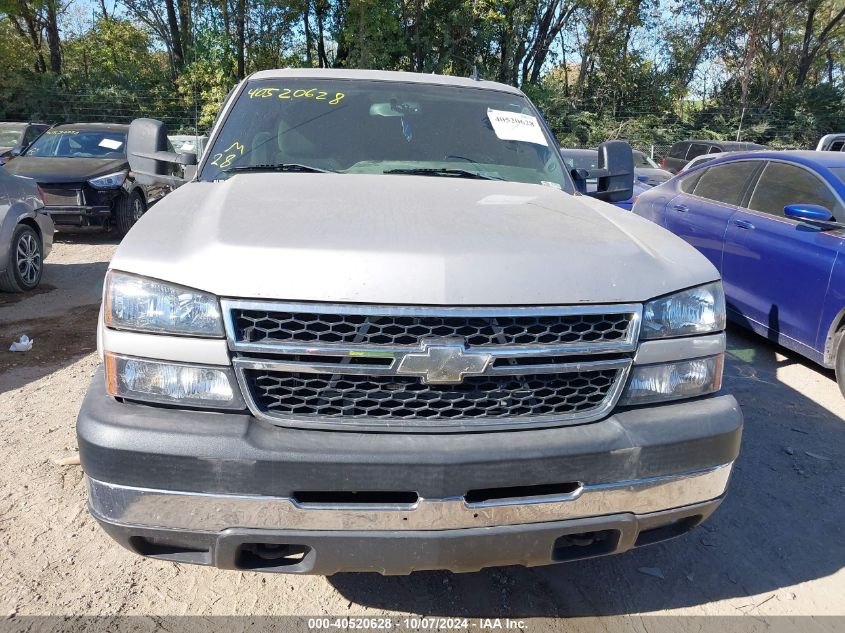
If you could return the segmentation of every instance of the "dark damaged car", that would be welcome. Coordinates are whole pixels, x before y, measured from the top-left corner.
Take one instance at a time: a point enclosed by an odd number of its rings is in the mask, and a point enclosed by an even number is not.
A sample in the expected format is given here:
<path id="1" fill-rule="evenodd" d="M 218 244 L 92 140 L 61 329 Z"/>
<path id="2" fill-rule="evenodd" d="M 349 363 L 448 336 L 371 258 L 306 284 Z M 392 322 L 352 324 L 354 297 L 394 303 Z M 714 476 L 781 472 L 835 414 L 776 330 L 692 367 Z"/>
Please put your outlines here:
<path id="1" fill-rule="evenodd" d="M 25 151 L 7 165 L 6 169 L 11 173 L 34 179 L 42 190 L 46 209 L 57 227 L 70 226 L 94 226 L 115 227 L 120 234 L 125 234 L 145 212 L 147 208 L 170 191 L 170 186 L 160 183 L 145 185 L 138 182 L 130 171 L 126 153 L 128 125 L 96 123 L 60 125 L 48 130 Z"/>

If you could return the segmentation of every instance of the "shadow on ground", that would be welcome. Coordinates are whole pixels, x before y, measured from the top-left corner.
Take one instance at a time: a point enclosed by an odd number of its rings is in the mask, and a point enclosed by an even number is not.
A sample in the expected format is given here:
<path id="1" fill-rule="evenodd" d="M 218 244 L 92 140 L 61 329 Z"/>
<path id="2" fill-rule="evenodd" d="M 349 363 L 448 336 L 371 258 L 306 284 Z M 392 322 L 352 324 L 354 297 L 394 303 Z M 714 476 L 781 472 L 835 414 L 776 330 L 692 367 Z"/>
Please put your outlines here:
<path id="1" fill-rule="evenodd" d="M 96 332 L 103 279 L 108 262 L 52 263 L 48 260 L 45 264 L 44 280 L 37 290 L 31 293 L 0 294 L 0 393 L 14 390 L 63 368 L 96 349 Z M 15 353 L 9 351 L 10 344 L 18 339 L 24 334 L 35 342 L 29 352 Z"/>
<path id="2" fill-rule="evenodd" d="M 86 244 L 92 245 L 109 244 L 119 244 L 122 238 L 115 230 L 107 231 L 100 227 L 68 227 L 56 230 L 54 234 L 54 242 L 61 243 Z"/>
<path id="3" fill-rule="evenodd" d="M 555 566 L 528 569 L 513 567 L 460 575 L 428 571 L 405 577 L 384 577 L 374 574 L 338 574 L 328 580 L 347 600 L 366 606 L 429 615 L 480 617 L 581 616 L 625 614 L 695 606 L 738 597 L 737 615 L 750 614 L 765 600 L 790 600 L 791 592 L 775 591 L 835 573 L 845 566 L 845 549 L 841 546 L 845 521 L 845 422 L 840 414 L 845 408 L 832 412 L 778 379 L 777 369 L 797 363 L 805 365 L 807 374 L 831 382 L 830 389 L 837 388 L 830 372 L 749 332 L 734 327 L 730 328 L 724 388 L 736 396 L 746 417 L 742 451 L 736 465 L 727 499 L 709 521 L 684 537 L 617 556 Z M 644 572 L 658 569 L 663 579 Z M 763 594 L 753 600 L 746 596 Z"/>

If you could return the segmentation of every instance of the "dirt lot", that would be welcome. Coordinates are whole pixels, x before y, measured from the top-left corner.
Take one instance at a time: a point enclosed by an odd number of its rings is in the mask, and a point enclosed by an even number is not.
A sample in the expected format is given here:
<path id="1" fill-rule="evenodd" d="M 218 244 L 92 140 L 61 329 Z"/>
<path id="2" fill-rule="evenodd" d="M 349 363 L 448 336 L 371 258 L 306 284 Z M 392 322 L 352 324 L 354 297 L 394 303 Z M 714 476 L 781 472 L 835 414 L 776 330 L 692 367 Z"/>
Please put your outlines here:
<path id="1" fill-rule="evenodd" d="M 744 444 L 727 500 L 708 523 L 686 537 L 616 557 L 540 569 L 506 568 L 472 574 L 418 573 L 405 578 L 342 574 L 331 578 L 240 573 L 147 560 L 128 553 L 112 542 L 86 513 L 81 467 L 58 463 L 76 452 L 74 421 L 88 382 L 95 369 L 95 324 L 103 274 L 116 245 L 102 234 L 61 235 L 46 267 L 43 291 L 24 297 L 0 295 L 0 561 L 0 615 L 61 614 L 273 614 L 334 615 L 402 613 L 480 617 L 591 616 L 649 613 L 711 615 L 845 615 L 845 469 L 845 403 L 831 374 L 760 339 L 734 329 L 730 333 L 726 387 L 738 397 L 746 417 Z M 24 333 L 35 339 L 34 349 L 26 354 L 7 353 L 9 342 Z"/>

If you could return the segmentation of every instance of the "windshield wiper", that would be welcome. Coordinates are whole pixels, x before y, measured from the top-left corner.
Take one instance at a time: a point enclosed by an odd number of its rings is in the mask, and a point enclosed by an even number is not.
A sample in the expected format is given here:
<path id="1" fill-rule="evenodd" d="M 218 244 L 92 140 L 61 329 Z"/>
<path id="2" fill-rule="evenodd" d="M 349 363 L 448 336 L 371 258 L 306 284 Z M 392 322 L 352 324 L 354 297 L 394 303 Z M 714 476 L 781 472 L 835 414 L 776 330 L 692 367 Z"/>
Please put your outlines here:
<path id="1" fill-rule="evenodd" d="M 295 163 L 274 163 L 270 164 L 244 165 L 230 167 L 222 170 L 225 173 L 239 172 L 258 171 L 293 172 L 312 173 L 337 173 L 332 170 L 329 170 L 307 165 Z"/>
<path id="2" fill-rule="evenodd" d="M 414 175 L 433 176 L 456 177 L 475 179 L 492 180 L 503 180 L 502 178 L 483 174 L 467 170 L 452 168 L 397 168 L 395 169 L 385 170 L 383 174 L 393 174 Z"/>

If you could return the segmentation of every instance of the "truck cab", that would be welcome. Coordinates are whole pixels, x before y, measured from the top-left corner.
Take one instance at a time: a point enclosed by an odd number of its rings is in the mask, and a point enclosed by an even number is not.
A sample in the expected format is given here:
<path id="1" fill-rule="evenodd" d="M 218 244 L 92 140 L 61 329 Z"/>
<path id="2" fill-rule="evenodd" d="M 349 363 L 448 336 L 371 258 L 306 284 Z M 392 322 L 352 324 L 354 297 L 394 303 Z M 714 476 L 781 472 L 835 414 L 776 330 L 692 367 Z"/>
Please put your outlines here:
<path id="1" fill-rule="evenodd" d="M 736 399 L 720 390 L 726 337 L 724 297 L 718 273 L 705 257 L 664 229 L 607 203 L 630 198 L 634 173 L 630 146 L 612 142 L 600 146 L 598 168 L 570 174 L 536 107 L 515 87 L 475 79 L 372 71 L 289 69 L 255 73 L 236 88 L 223 107 L 195 176 L 143 215 L 118 248 L 107 273 L 98 338 L 102 361 L 79 414 L 77 432 L 92 514 L 115 540 L 140 555 L 231 569 L 314 574 L 360 571 L 400 574 L 432 569 L 472 571 L 500 564 L 543 565 L 626 551 L 683 534 L 705 520 L 723 500 L 740 441 L 742 418 Z M 164 172 L 166 132 L 160 122 L 135 121 L 128 142 L 133 172 L 151 179 Z M 596 191 L 580 195 L 572 178 L 597 180 Z"/>

